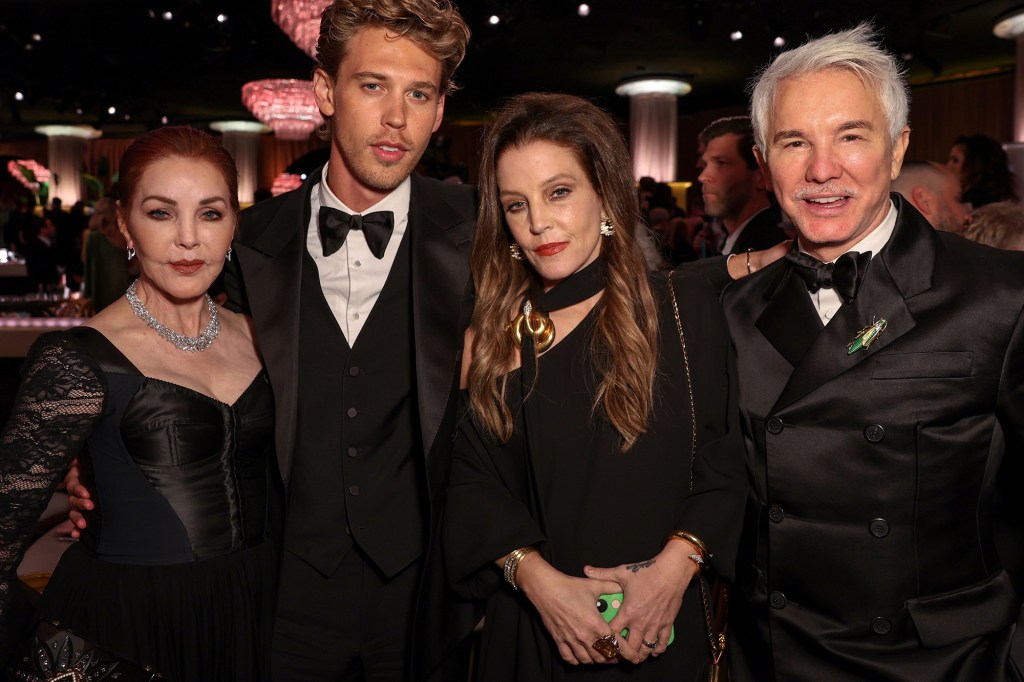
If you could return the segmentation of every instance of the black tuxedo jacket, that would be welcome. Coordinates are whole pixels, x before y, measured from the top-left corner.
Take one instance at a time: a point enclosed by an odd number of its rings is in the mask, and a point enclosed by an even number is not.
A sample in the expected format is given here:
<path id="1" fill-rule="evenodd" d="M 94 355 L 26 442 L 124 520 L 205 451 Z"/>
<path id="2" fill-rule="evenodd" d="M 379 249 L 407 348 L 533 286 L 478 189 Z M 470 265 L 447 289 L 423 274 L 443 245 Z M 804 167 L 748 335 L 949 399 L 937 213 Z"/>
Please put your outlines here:
<path id="1" fill-rule="evenodd" d="M 426 455 L 426 484 L 431 504 L 430 537 L 434 538 L 448 477 L 458 400 L 459 375 L 464 333 L 471 317 L 473 300 L 469 274 L 469 253 L 475 226 L 475 187 L 447 184 L 413 174 L 408 229 L 411 252 L 411 275 L 416 394 L 423 450 Z M 233 309 L 251 314 L 257 340 L 275 395 L 277 461 L 287 495 L 303 493 L 287 488 L 294 452 L 299 388 L 297 384 L 300 293 L 300 271 L 310 217 L 310 193 L 323 174 L 318 168 L 301 188 L 253 206 L 242 214 L 239 236 L 234 243 L 234 258 L 225 281 Z M 474 616 L 468 603 L 456 603 L 444 577 L 440 559 L 432 540 L 424 558 L 422 587 L 416 617 L 417 635 L 413 661 L 417 679 L 438 662 L 474 625 Z"/>
<path id="2" fill-rule="evenodd" d="M 781 211 L 777 206 L 772 205 L 755 215 L 745 227 L 733 245 L 730 254 L 744 254 L 748 249 L 759 250 L 767 249 L 787 239 L 787 236 L 779 226 L 781 219 Z"/>
<path id="3" fill-rule="evenodd" d="M 735 680 L 821 681 L 886 680 L 1016 680 L 1020 636 L 1012 637 L 1022 607 L 993 536 L 1005 510 L 996 508 L 997 488 L 1007 482 L 1018 490 L 1022 480 L 1005 481 L 1007 466 L 1016 464 L 1024 454 L 1024 254 L 998 251 L 932 229 L 908 202 L 892 194 L 899 215 L 892 238 L 871 263 L 855 302 L 842 306 L 826 327 L 822 327 L 803 283 L 784 259 L 724 289 L 723 305 L 738 352 L 741 411 L 752 487 L 731 609 L 731 658 Z M 862 328 L 884 317 L 888 325 L 869 349 L 848 355 L 847 346 Z M 1024 539 L 1019 532 L 1009 540 L 1019 549 Z"/>

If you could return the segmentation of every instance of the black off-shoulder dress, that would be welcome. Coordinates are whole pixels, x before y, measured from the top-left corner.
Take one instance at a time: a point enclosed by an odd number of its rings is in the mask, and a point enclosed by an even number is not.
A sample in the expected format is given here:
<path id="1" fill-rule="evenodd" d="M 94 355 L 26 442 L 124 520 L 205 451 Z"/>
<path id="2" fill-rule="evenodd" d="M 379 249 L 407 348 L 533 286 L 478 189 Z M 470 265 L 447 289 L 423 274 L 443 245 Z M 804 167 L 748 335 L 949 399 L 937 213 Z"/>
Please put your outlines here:
<path id="1" fill-rule="evenodd" d="M 268 679 L 268 637 L 275 587 L 275 553 L 268 539 L 268 472 L 273 452 L 273 399 L 266 377 L 261 372 L 232 406 L 185 387 L 146 377 L 98 331 L 84 327 L 41 337 L 30 353 L 14 410 L 0 441 L 0 505 L 5 511 L 0 522 L 0 630 L 4 629 L 15 569 L 29 539 L 36 517 L 73 457 L 84 454 L 83 480 L 93 493 L 96 510 L 87 514 L 88 533 L 65 553 L 38 605 L 38 617 L 59 623 L 120 657 L 155 669 L 170 681 Z"/>

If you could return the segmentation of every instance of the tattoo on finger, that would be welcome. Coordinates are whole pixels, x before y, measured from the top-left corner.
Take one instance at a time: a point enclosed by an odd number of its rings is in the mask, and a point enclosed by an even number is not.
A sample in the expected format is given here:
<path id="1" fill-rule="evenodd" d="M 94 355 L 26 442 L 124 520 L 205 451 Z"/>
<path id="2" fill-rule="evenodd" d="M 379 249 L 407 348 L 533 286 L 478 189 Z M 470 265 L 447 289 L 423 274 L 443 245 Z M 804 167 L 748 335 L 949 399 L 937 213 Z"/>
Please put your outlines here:
<path id="1" fill-rule="evenodd" d="M 651 567 L 655 562 L 654 558 L 648 560 L 627 565 L 626 568 L 632 572 L 637 573 L 640 569 L 647 568 Z"/>

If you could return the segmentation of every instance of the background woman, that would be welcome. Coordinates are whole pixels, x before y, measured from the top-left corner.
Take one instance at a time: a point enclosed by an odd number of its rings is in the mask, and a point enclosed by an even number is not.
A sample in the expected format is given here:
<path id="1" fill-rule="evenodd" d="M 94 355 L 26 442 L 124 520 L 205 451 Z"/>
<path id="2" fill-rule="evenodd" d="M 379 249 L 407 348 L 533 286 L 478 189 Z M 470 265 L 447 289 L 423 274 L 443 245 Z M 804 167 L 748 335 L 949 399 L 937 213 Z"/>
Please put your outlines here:
<path id="1" fill-rule="evenodd" d="M 688 355 L 684 355 L 666 275 L 649 276 L 633 240 L 639 217 L 627 147 L 612 118 L 591 104 L 572 96 L 529 94 L 515 98 L 499 112 L 485 139 L 480 176 L 480 213 L 472 260 L 477 299 L 463 366 L 470 413 L 460 427 L 447 504 L 444 545 L 451 581 L 466 594 L 488 598 L 478 679 L 491 681 L 563 679 L 579 664 L 594 664 L 577 671 L 596 679 L 693 680 L 708 659 L 708 641 L 700 592 L 693 577 L 702 563 L 730 576 L 746 489 L 746 479 L 730 381 L 728 335 L 716 297 L 701 279 L 679 276 L 673 278 Z M 598 595 L 624 592 L 620 610 L 609 625 L 597 610 Z M 614 636 L 628 627 L 629 637 Z M 668 647 L 674 625 L 676 642 Z"/>
<path id="2" fill-rule="evenodd" d="M 237 175 L 232 159 L 213 137 L 191 128 L 167 127 L 139 137 L 126 152 L 121 163 L 118 226 L 141 273 L 126 294 L 80 328 L 41 337 L 30 352 L 16 406 L 0 440 L 0 496 L 7 511 L 0 530 L 0 632 L 12 632 L 4 621 L 18 564 L 37 516 L 71 459 L 83 450 L 87 455 L 84 477 L 96 503 L 81 541 L 65 553 L 37 607 L 40 619 L 56 622 L 117 657 L 158 670 L 167 680 L 264 680 L 265 637 L 272 594 L 273 551 L 265 540 L 267 524 L 267 465 L 272 446 L 273 400 L 245 317 L 216 308 L 205 292 L 222 268 L 237 224 Z"/>
<path id="3" fill-rule="evenodd" d="M 961 200 L 975 209 L 990 203 L 1001 201 L 1019 201 L 1014 189 L 1014 175 L 1010 169 L 1007 155 L 998 141 L 980 134 L 961 136 L 956 139 L 951 149 L 947 167 L 959 176 L 961 184 Z"/>
<path id="4" fill-rule="evenodd" d="M 125 259 L 126 242 L 118 227 L 115 201 L 107 196 L 97 201 L 92 215 L 89 219 L 87 233 L 83 247 L 84 279 L 84 295 L 92 300 L 94 311 L 99 312 L 121 297 L 129 283 L 129 262 Z"/>

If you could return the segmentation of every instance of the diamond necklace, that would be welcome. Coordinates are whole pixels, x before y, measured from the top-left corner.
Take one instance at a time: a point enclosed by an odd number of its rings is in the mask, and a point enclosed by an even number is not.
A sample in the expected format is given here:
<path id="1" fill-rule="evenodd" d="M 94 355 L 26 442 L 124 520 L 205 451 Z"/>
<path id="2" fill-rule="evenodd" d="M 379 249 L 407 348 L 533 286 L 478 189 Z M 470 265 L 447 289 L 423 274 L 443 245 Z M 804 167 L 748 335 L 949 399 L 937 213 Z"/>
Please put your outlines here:
<path id="1" fill-rule="evenodd" d="M 155 319 L 138 297 L 136 291 L 138 280 L 134 280 L 127 289 L 125 296 L 134 313 L 163 338 L 171 343 L 180 350 L 186 352 L 204 351 L 210 347 L 220 331 L 217 307 L 208 293 L 205 297 L 210 317 L 207 327 L 196 337 L 191 337 L 175 332 Z"/>

